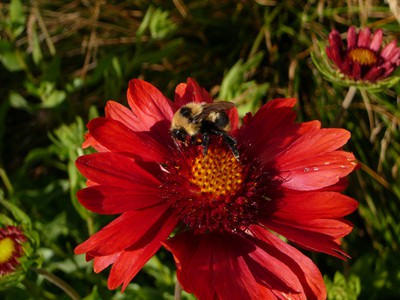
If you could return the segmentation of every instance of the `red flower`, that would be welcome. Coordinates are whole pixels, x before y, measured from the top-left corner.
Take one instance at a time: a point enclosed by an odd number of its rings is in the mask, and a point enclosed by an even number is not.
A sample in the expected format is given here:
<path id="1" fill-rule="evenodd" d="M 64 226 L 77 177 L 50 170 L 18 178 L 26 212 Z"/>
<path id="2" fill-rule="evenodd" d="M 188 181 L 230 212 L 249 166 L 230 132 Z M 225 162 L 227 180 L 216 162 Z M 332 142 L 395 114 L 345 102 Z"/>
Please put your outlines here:
<path id="1" fill-rule="evenodd" d="M 13 226 L 8 226 L 4 228 L 0 228 L 0 277 L 14 272 L 18 265 L 20 264 L 18 260 L 24 253 L 22 246 L 22 243 L 26 241 L 26 237 L 17 227 Z"/>
<path id="2" fill-rule="evenodd" d="M 329 41 L 330 47 L 325 48 L 328 56 L 334 63 L 340 71 L 350 79 L 373 82 L 386 78 L 400 65 L 400 49 L 397 45 L 397 41 L 393 40 L 381 50 L 383 33 L 381 29 L 377 30 L 371 38 L 371 32 L 369 28 L 360 29 L 359 33 L 357 33 L 355 27 L 351 26 L 348 30 L 347 37 L 347 48 L 343 46 L 342 40 L 338 31 L 334 30 L 329 34 Z"/>
<path id="3" fill-rule="evenodd" d="M 99 272 L 112 264 L 108 285 L 111 290 L 122 284 L 124 289 L 143 266 L 162 245 L 173 254 L 176 262 L 178 279 L 185 290 L 193 293 L 200 299 L 325 299 L 326 293 L 321 274 L 311 260 L 276 236 L 272 231 L 284 236 L 290 241 L 304 249 L 322 252 L 344 259 L 348 256 L 340 248 L 340 239 L 352 231 L 352 225 L 342 218 L 357 209 L 356 201 L 337 192 L 343 189 L 342 179 L 356 167 L 353 154 L 339 150 L 351 136 L 343 129 L 321 129 L 318 121 L 295 124 L 294 99 L 276 99 L 266 104 L 254 115 L 246 115 L 243 126 L 238 129 L 238 116 L 235 108 L 228 112 L 231 122 L 231 136 L 236 138 L 240 159 L 236 160 L 226 143 L 219 137 L 213 135 L 206 156 L 200 145 L 177 148 L 170 135 L 169 129 L 174 112 L 187 102 L 212 102 L 210 95 L 189 78 L 188 83 L 177 85 L 174 104 L 149 83 L 139 80 L 130 81 L 127 95 L 130 109 L 110 100 L 106 107 L 106 117 L 93 119 L 88 125 L 89 132 L 85 146 L 92 146 L 100 152 L 79 157 L 75 165 L 88 180 L 88 187 L 78 192 L 78 199 L 87 209 L 100 214 L 122 214 L 75 249 L 76 254 L 86 253 L 87 260 L 94 259 L 94 271 Z"/>

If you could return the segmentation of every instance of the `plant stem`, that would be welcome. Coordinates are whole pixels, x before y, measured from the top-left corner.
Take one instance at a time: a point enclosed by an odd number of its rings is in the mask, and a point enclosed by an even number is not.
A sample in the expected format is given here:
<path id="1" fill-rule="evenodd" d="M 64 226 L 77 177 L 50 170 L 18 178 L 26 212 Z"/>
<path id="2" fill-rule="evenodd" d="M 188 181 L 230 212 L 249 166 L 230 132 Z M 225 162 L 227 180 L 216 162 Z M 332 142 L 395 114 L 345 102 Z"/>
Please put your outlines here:
<path id="1" fill-rule="evenodd" d="M 174 295 L 174 300 L 181 300 L 181 296 L 182 288 L 178 280 L 176 280 Z"/>
<path id="2" fill-rule="evenodd" d="M 12 195 L 13 193 L 13 187 L 10 181 L 4 168 L 3 168 L 0 163 L 0 177 L 2 180 L 5 186 L 8 191 L 9 195 Z"/>
<path id="3" fill-rule="evenodd" d="M 342 103 L 340 110 L 336 115 L 334 120 L 331 125 L 331 127 L 340 127 L 342 122 L 343 118 L 344 115 L 351 103 L 357 90 L 358 89 L 354 86 L 350 86 L 345 98 Z"/>
<path id="4" fill-rule="evenodd" d="M 76 300 L 81 300 L 81 298 L 79 294 L 68 284 L 60 278 L 44 269 L 38 268 L 32 268 L 32 270 L 43 276 L 47 280 L 55 285 L 65 292 L 71 299 Z"/>

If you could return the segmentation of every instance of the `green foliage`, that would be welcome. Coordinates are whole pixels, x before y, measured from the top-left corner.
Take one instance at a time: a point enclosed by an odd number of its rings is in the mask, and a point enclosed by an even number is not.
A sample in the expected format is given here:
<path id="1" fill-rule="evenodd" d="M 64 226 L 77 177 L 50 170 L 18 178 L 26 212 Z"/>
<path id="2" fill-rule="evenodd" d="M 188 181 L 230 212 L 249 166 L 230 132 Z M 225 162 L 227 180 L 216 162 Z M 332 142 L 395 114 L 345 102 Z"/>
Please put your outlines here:
<path id="1" fill-rule="evenodd" d="M 356 275 L 351 275 L 347 280 L 344 275 L 339 272 L 336 272 L 333 281 L 326 277 L 325 278 L 326 285 L 327 289 L 328 299 L 333 300 L 357 300 L 361 289 L 360 284 L 360 280 Z"/>
<path id="2" fill-rule="evenodd" d="M 149 30 L 151 38 L 156 39 L 162 39 L 167 37 L 175 31 L 177 26 L 169 19 L 169 15 L 168 11 L 164 11 L 160 8 L 155 9 L 153 6 L 149 6 L 149 7 L 139 27 L 136 32 L 137 37 L 142 37 L 146 30 Z"/>
<path id="3" fill-rule="evenodd" d="M 400 299 L 400 228 L 398 220 L 400 212 L 400 87 L 398 83 L 400 70 L 391 78 L 374 86 L 347 81 L 340 77 L 328 62 L 324 50 L 329 32 L 333 28 L 345 33 L 348 25 L 382 27 L 386 33 L 385 44 L 392 38 L 400 39 L 399 24 L 387 4 L 380 1 L 173 1 L 30 1 L 12 0 L 0 6 L 0 224 L 22 224 L 30 241 L 25 245 L 26 256 L 22 259 L 20 271 L 9 278 L 6 291 L 0 291 L 0 299 L 69 299 L 79 294 L 84 299 L 173 299 L 175 281 L 175 266 L 169 253 L 161 251 L 148 263 L 123 293 L 107 290 L 107 270 L 95 275 L 90 263 L 72 253 L 76 246 L 114 218 L 91 213 L 78 203 L 75 193 L 85 186 L 85 180 L 75 168 L 75 158 L 91 150 L 82 149 L 87 120 L 103 114 L 106 101 L 110 99 L 126 104 L 126 90 L 129 79 L 140 78 L 149 81 L 171 98 L 176 85 L 190 77 L 194 78 L 216 98 L 235 102 L 242 117 L 248 110 L 254 113 L 264 102 L 277 97 L 294 97 L 298 99 L 299 121 L 320 120 L 325 128 L 334 124 L 349 86 L 357 86 L 352 103 L 343 113 L 340 126 L 352 132 L 352 137 L 346 150 L 354 152 L 360 163 L 360 169 L 350 177 L 347 193 L 359 201 L 359 210 L 349 218 L 355 224 L 353 233 L 344 239 L 343 247 L 353 258 L 341 265 L 336 258 L 318 254 L 313 257 L 325 278 L 329 299 Z M 193 296 L 183 292 L 182 299 L 193 300 Z M 54 284 L 52 274 L 61 280 L 59 285 Z"/>
<path id="4" fill-rule="evenodd" d="M 255 112 L 265 96 L 269 86 L 268 83 L 259 84 L 254 80 L 246 81 L 260 64 L 264 55 L 259 53 L 245 62 L 241 59 L 226 73 L 220 87 L 218 98 L 234 102 L 238 109 L 239 115 L 243 117 L 248 112 Z"/>

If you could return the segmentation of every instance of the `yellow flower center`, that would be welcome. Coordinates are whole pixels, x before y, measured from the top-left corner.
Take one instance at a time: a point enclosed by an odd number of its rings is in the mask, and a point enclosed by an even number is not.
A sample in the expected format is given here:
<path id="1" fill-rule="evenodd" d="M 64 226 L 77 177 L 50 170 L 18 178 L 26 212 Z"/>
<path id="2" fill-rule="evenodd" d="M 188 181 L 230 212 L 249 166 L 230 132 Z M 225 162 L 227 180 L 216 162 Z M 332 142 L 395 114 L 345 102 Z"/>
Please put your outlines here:
<path id="1" fill-rule="evenodd" d="M 4 263 L 10 260 L 15 250 L 15 246 L 14 242 L 11 238 L 7 237 L 1 240 L 0 241 L 0 263 Z"/>
<path id="2" fill-rule="evenodd" d="M 360 64 L 361 65 L 371 65 L 377 62 L 377 57 L 376 55 L 372 50 L 363 48 L 356 48 L 349 51 L 348 55 L 351 60 Z"/>
<path id="3" fill-rule="evenodd" d="M 213 149 L 209 149 L 206 155 L 201 154 L 195 158 L 191 168 L 191 175 L 190 182 L 198 188 L 202 194 L 208 194 L 213 199 L 217 199 L 222 196 L 232 195 L 241 189 L 243 181 L 243 168 L 239 162 L 234 157 L 230 150 L 221 148 L 217 148 Z"/>

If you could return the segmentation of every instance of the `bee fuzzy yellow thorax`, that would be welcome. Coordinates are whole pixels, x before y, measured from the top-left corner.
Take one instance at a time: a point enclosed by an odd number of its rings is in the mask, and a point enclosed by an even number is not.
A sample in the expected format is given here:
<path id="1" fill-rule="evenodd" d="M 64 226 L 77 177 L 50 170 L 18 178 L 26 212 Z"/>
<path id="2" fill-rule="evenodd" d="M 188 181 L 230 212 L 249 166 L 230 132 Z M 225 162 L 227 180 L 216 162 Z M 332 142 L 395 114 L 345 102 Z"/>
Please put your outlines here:
<path id="1" fill-rule="evenodd" d="M 188 135 L 193 136 L 199 133 L 199 131 L 201 124 L 200 122 L 194 122 L 194 117 L 202 112 L 203 103 L 196 103 L 192 102 L 187 104 L 182 108 L 177 111 L 174 115 L 171 124 L 171 129 L 184 129 Z"/>

